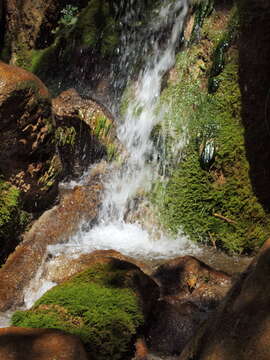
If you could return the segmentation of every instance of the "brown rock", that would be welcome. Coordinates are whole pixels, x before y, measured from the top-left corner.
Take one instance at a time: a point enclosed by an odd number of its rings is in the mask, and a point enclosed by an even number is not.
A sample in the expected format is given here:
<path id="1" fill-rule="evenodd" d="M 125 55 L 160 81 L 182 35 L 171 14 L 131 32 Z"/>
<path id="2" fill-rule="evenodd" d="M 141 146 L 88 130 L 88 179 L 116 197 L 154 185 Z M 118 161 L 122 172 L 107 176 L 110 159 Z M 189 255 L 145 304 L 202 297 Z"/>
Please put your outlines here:
<path id="1" fill-rule="evenodd" d="M 4 311 L 8 309 L 12 306 L 18 306 L 23 301 L 23 290 L 27 285 L 36 272 L 45 256 L 47 247 L 49 245 L 67 241 L 69 237 L 77 230 L 83 218 L 91 225 L 96 219 L 102 186 L 100 180 L 102 168 L 93 172 L 85 186 L 78 186 L 68 192 L 64 193 L 58 205 L 44 213 L 34 224 L 29 232 L 25 234 L 23 243 L 18 246 L 13 254 L 11 254 L 6 263 L 0 270 L 0 311 Z"/>
<path id="2" fill-rule="evenodd" d="M 61 171 L 61 163 L 56 153 L 55 145 L 52 141 L 52 131 L 53 123 L 51 115 L 51 106 L 50 97 L 47 89 L 43 83 L 34 75 L 20 68 L 0 62 L 0 172 L 5 175 L 5 179 L 9 181 L 21 190 L 25 210 L 32 211 L 39 211 L 45 208 L 51 203 L 55 196 L 57 191 L 57 180 L 58 176 Z"/>
<path id="3" fill-rule="evenodd" d="M 191 300 L 194 304 L 195 303 L 200 307 L 208 308 L 213 306 L 223 298 L 231 285 L 230 276 L 223 272 L 215 270 L 201 261 L 191 256 L 184 256 L 169 261 L 159 267 L 152 276 L 160 283 L 162 296 L 169 299 Z"/>
<path id="4" fill-rule="evenodd" d="M 37 1 L 33 0 L 3 0 L 4 6 L 4 12 L 6 28 L 5 44 L 11 54 L 11 59 L 13 63 L 20 59 L 19 57 L 23 55 L 23 52 L 31 49 L 41 49 L 49 45 L 53 42 L 54 37 L 53 36 L 52 30 L 56 28 L 58 19 L 61 15 L 60 11 L 68 4 L 80 5 L 88 3 L 84 0 L 41 0 Z"/>
<path id="5" fill-rule="evenodd" d="M 180 357 L 179 360 L 188 360 L 192 359 L 201 360 L 241 360 L 245 359 L 268 360 L 270 357 L 270 335 L 269 304 L 270 284 L 269 280 L 270 272 L 270 244 L 268 240 L 257 258 L 241 276 L 229 292 L 224 300 L 215 312 L 209 318 L 204 325 L 186 347 Z"/>
<path id="6" fill-rule="evenodd" d="M 11 327 L 0 329 L 0 359 L 3 360 L 88 360 L 86 353 L 80 341 L 77 337 L 56 330 L 21 328 Z"/>
<path id="7" fill-rule="evenodd" d="M 136 353 L 135 351 L 135 356 L 134 360 L 147 360 L 148 356 L 148 350 L 145 341 L 143 339 L 139 338 L 136 342 L 135 345 Z"/>
<path id="8" fill-rule="evenodd" d="M 75 89 L 68 89 L 60 94 L 57 98 L 53 99 L 52 104 L 52 109 L 56 125 L 56 133 L 60 139 L 58 146 L 61 158 L 64 168 L 64 174 L 69 177 L 80 176 L 91 163 L 96 162 L 107 155 L 107 146 L 115 141 L 115 131 L 113 121 L 113 117 L 111 113 L 90 99 L 83 99 Z M 104 122 L 99 132 L 100 121 Z M 73 141 L 70 140 L 73 135 Z"/>
<path id="9" fill-rule="evenodd" d="M 179 354 L 201 324 L 208 316 L 207 311 L 214 309 L 224 296 L 231 284 L 229 276 L 222 272 L 217 271 L 202 262 L 191 256 L 184 256 L 169 261 L 159 267 L 153 275 L 154 279 L 159 283 L 161 290 L 161 297 L 155 308 L 153 308 L 152 316 L 148 324 L 148 328 L 146 334 L 147 343 L 152 351 L 170 355 L 175 354 Z"/>

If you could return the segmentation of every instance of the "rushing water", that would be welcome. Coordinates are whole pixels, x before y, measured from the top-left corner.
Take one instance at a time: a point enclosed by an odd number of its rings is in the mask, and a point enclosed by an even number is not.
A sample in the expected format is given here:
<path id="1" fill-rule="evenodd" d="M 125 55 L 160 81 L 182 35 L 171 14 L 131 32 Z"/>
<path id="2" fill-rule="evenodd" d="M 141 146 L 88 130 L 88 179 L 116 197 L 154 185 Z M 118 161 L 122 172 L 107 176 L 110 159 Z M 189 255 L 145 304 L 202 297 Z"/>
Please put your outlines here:
<path id="1" fill-rule="evenodd" d="M 128 211 L 132 213 L 133 207 L 132 201 L 137 194 L 150 190 L 153 181 L 158 173 L 154 146 L 151 140 L 151 133 L 155 125 L 162 121 L 163 110 L 156 111 L 160 93 L 163 75 L 173 66 L 175 59 L 175 49 L 180 40 L 184 21 L 188 8 L 187 0 L 171 0 L 163 2 L 158 11 L 155 11 L 147 26 L 147 32 L 154 34 L 149 40 L 136 45 L 138 50 L 145 58 L 143 68 L 138 75 L 128 107 L 124 117 L 119 119 L 117 134 L 123 149 L 122 157 L 118 161 L 121 165 L 112 164 L 104 184 L 104 195 L 98 221 L 94 228 L 89 228 L 83 224 L 82 229 L 65 244 L 51 246 L 47 249 L 51 256 L 50 262 L 46 264 L 46 268 L 55 263 L 58 256 L 78 256 L 83 253 L 88 253 L 94 250 L 113 249 L 137 258 L 154 260 L 168 258 L 187 253 L 196 253 L 200 251 L 198 247 L 190 242 L 186 237 L 180 234 L 177 239 L 171 239 L 159 232 L 158 240 L 154 231 L 149 232 L 144 225 L 144 219 L 131 223 L 125 220 Z M 44 276 L 44 264 L 25 292 L 25 302 L 28 308 L 44 292 L 54 284 Z M 119 63 L 124 67 L 121 71 L 125 71 L 130 49 L 127 44 L 126 51 L 122 53 Z M 134 42 L 131 46 L 134 52 Z M 167 29 L 164 37 L 164 29 Z"/>

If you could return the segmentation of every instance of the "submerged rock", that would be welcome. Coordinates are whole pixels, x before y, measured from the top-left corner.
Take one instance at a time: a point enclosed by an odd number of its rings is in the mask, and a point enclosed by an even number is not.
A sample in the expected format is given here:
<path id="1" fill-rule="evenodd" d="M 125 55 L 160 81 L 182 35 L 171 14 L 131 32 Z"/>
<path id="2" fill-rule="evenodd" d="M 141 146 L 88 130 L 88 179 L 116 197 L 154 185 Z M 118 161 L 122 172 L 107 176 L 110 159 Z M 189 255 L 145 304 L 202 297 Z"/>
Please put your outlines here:
<path id="1" fill-rule="evenodd" d="M 47 360 L 51 359 L 64 360 L 88 360 L 84 349 L 79 339 L 75 336 L 64 333 L 55 329 L 48 330 L 44 329 L 38 329 L 22 328 L 11 327 L 0 329 L 0 358 L 7 360 Z"/>
<path id="2" fill-rule="evenodd" d="M 38 300 L 30 310 L 16 312 L 13 316 L 12 321 L 14 325 L 19 326 L 47 328 L 57 328 L 79 336 L 85 345 L 91 359 L 129 359 L 134 350 L 132 347 L 134 339 L 142 325 L 147 321 L 153 305 L 159 297 L 158 285 L 137 266 L 122 255 L 115 252 L 100 252 L 88 256 L 88 268 L 72 277 L 50 290 Z"/>
<path id="3" fill-rule="evenodd" d="M 210 317 L 186 347 L 178 360 L 188 360 L 192 359 L 201 360 L 240 360 L 245 359 L 268 360 L 270 357 L 270 333 L 269 310 L 269 299 L 270 289 L 269 285 L 270 267 L 270 242 L 268 240 L 257 258 L 240 277 L 216 311 L 212 313 Z"/>

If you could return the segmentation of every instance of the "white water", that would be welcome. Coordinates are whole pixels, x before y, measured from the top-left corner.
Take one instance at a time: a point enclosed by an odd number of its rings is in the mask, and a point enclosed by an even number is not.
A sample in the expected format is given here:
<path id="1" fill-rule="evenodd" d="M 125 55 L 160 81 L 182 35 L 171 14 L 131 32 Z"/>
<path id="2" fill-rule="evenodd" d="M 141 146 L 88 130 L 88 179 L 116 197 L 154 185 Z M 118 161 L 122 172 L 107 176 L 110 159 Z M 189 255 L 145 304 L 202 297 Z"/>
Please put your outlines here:
<path id="1" fill-rule="evenodd" d="M 42 265 L 25 292 L 25 304 L 27 308 L 31 307 L 36 300 L 54 284 L 49 277 L 49 269 L 63 254 L 67 257 L 77 257 L 81 254 L 103 249 L 111 249 L 119 251 L 124 254 L 137 258 L 154 260 L 170 258 L 185 254 L 196 254 L 201 250 L 181 234 L 175 240 L 163 234 L 157 238 L 154 231 L 147 231 L 145 226 L 146 219 L 140 219 L 139 222 L 129 223 L 125 221 L 126 213 L 132 213 L 133 208 L 132 201 L 137 195 L 150 190 L 152 182 L 158 175 L 155 151 L 151 139 L 151 132 L 156 124 L 162 121 L 163 111 L 155 112 L 158 103 L 163 75 L 173 66 L 175 59 L 175 48 L 180 39 L 184 19 L 188 9 L 187 0 L 170 0 L 164 2 L 159 12 L 150 23 L 149 27 L 154 28 L 156 33 L 162 33 L 162 29 L 167 28 L 171 31 L 163 42 L 159 36 L 151 45 L 151 53 L 144 68 L 139 74 L 133 97 L 129 104 L 125 117 L 120 122 L 118 129 L 118 137 L 123 146 L 124 150 L 120 160 L 121 166 L 112 165 L 104 185 L 104 196 L 97 225 L 86 231 L 83 223 L 82 229 L 66 243 L 48 247 L 48 253 L 51 260 L 46 262 L 46 253 Z M 144 44 L 138 44 L 138 51 L 145 52 L 139 48 Z"/>

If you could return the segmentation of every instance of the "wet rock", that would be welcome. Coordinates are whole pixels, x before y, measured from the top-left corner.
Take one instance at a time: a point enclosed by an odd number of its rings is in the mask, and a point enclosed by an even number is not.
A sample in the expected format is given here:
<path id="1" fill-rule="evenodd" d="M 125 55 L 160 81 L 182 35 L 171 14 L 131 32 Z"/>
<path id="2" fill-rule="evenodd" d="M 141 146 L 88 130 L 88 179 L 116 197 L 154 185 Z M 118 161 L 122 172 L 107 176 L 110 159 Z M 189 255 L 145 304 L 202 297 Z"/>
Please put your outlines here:
<path id="1" fill-rule="evenodd" d="M 84 99 L 79 95 L 75 89 L 70 89 L 63 92 L 56 98 L 52 102 L 52 109 L 56 124 L 56 135 L 59 151 L 64 169 L 64 174 L 70 178 L 75 176 L 79 176 L 87 169 L 90 164 L 99 160 L 104 157 L 110 157 L 110 149 L 112 148 L 115 137 L 115 131 L 113 123 L 113 117 L 111 113 L 90 99 Z"/>
<path id="2" fill-rule="evenodd" d="M 50 276 L 49 280 L 58 284 L 64 281 L 77 273 L 85 270 L 91 266 L 97 263 L 104 262 L 109 262 L 115 259 L 122 261 L 128 262 L 139 268 L 144 273 L 150 277 L 152 273 L 152 268 L 145 264 L 133 258 L 124 255 L 117 251 L 113 250 L 97 250 L 88 254 L 83 254 L 76 258 L 71 258 L 64 255 L 57 257 L 57 262 L 53 265 L 50 266 Z"/>
<path id="3" fill-rule="evenodd" d="M 0 62 L 0 150 L 0 172 L 4 175 L 5 179 L 9 181 L 21 191 L 25 211 L 40 211 L 49 205 L 55 197 L 57 192 L 57 180 L 58 176 L 61 171 L 61 162 L 56 153 L 55 145 L 52 141 L 52 135 L 53 121 L 51 115 L 51 105 L 50 96 L 46 87 L 36 76 L 20 68 Z"/>
<path id="4" fill-rule="evenodd" d="M 20 64 L 20 66 L 29 66 L 27 51 L 37 48 L 38 49 L 42 49 L 51 44 L 54 39 L 54 35 L 53 31 L 56 27 L 61 14 L 61 10 L 68 4 L 73 4 L 79 6 L 87 4 L 87 0 L 39 0 L 38 2 L 34 0 L 3 0 L 4 5 L 5 27 L 6 32 L 5 39 L 6 52 L 10 54 L 12 63 Z"/>
<path id="5" fill-rule="evenodd" d="M 184 256 L 172 260 L 160 266 L 155 272 L 153 276 L 160 283 L 162 296 L 171 301 L 183 300 L 188 301 L 190 300 L 201 308 L 207 310 L 215 307 L 224 296 L 230 287 L 231 285 L 231 277 L 224 272 L 215 270 L 201 261 L 191 256 Z"/>
<path id="6" fill-rule="evenodd" d="M 64 360 L 88 360 L 84 349 L 80 341 L 77 337 L 62 332 L 54 329 L 51 330 L 9 327 L 7 328 L 0 329 L 0 358 L 7 360 L 47 360 L 51 359 Z"/>
<path id="7" fill-rule="evenodd" d="M 194 337 L 186 347 L 178 360 L 188 360 L 192 359 L 201 360 L 238 360 L 247 359 L 266 360 L 270 358 L 270 332 L 269 309 L 269 301 L 270 287 L 269 283 L 270 269 L 270 241 L 268 240 L 256 259 L 240 277 L 229 292 L 224 300 L 217 309 L 211 315 L 202 328 L 198 331 Z"/>
<path id="8" fill-rule="evenodd" d="M 89 223 L 90 227 L 94 222 L 97 216 L 102 188 L 101 177 L 103 171 L 103 165 L 94 170 L 89 177 L 89 180 L 85 179 L 85 186 L 77 186 L 72 190 L 68 190 L 64 192 L 58 205 L 44 213 L 34 224 L 28 233 L 24 234 L 24 240 L 9 257 L 6 263 L 0 270 L 0 311 L 4 311 L 13 306 L 19 305 L 23 300 L 23 290 L 27 285 L 36 272 L 47 253 L 46 252 L 47 246 L 67 241 L 72 234 L 77 231 L 83 218 Z"/>
<path id="9" fill-rule="evenodd" d="M 158 352 L 164 354 L 179 354 L 201 324 L 207 317 L 209 311 L 213 310 L 224 296 L 231 284 L 230 277 L 224 273 L 214 270 L 202 262 L 191 256 L 184 256 L 169 261 L 159 267 L 153 275 L 154 279 L 159 283 L 161 291 L 161 297 L 157 305 L 153 310 L 147 331 L 146 339 L 151 351 Z"/>

